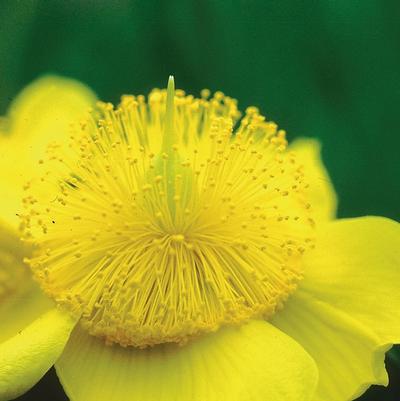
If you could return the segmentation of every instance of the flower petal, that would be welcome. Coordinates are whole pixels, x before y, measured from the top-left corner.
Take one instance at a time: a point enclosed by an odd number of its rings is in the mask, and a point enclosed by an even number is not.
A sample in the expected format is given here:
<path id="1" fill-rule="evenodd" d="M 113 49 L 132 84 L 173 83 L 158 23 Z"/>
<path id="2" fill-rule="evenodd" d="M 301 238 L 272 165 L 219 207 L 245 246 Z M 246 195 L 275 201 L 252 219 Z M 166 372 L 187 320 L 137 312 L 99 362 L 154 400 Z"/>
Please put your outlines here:
<path id="1" fill-rule="evenodd" d="M 27 391 L 39 380 L 54 363 L 63 350 L 71 331 L 75 324 L 75 320 L 70 317 L 69 314 L 62 312 L 57 309 L 53 309 L 43 315 L 17 334 L 6 341 L 0 344 L 0 401 L 13 399 Z"/>
<path id="2" fill-rule="evenodd" d="M 301 138 L 296 140 L 291 144 L 289 149 L 296 153 L 299 163 L 303 165 L 307 181 L 310 183 L 309 195 L 311 204 L 314 210 L 316 221 L 327 220 L 331 220 L 336 216 L 337 208 L 337 196 L 328 173 L 321 159 L 321 144 L 317 140 L 308 138 Z"/>
<path id="3" fill-rule="evenodd" d="M 135 348 L 123 348 L 119 346 L 107 346 L 100 340 L 88 335 L 79 328 L 74 331 L 64 353 L 56 364 L 57 373 L 71 401 L 93 401 L 97 400 L 134 401 L 198 401 L 202 400 L 259 401 L 271 400 L 278 401 L 297 401 L 310 400 L 315 390 L 317 374 L 313 361 L 299 345 L 268 323 L 260 321 L 253 321 L 243 326 L 232 328 L 226 328 L 200 338 L 182 347 L 174 345 L 159 346 L 142 350 Z"/>
<path id="4" fill-rule="evenodd" d="M 13 140 L 17 140 L 39 141 L 45 146 L 48 142 L 59 138 L 63 139 L 63 135 L 68 134 L 71 121 L 82 117 L 88 107 L 92 106 L 96 100 L 94 93 L 85 85 L 75 80 L 56 76 L 45 76 L 36 80 L 25 88 L 22 91 L 11 104 L 8 113 L 11 127 L 10 129 Z"/>
<path id="5" fill-rule="evenodd" d="M 47 76 L 36 80 L 21 92 L 11 105 L 8 114 L 8 135 L 0 135 L 0 186 L 5 195 L 1 197 L 0 205 L 1 217 L 15 226 L 18 222 L 16 215 L 20 209 L 20 205 L 23 194 L 22 187 L 25 182 L 35 174 L 35 167 L 40 159 L 44 158 L 47 144 L 55 140 L 62 141 L 69 135 L 71 122 L 81 118 L 85 112 L 95 101 L 95 96 L 87 87 L 75 80 L 51 76 Z"/>
<path id="6" fill-rule="evenodd" d="M 400 277 L 400 225 L 387 219 L 370 217 L 365 218 L 342 220 L 328 224 L 320 232 L 316 250 L 306 258 L 306 276 L 300 287 L 274 319 L 273 323 L 300 343 L 316 361 L 320 374 L 320 380 L 315 401 L 340 401 L 353 399 L 362 394 L 372 383 L 387 385 L 387 376 L 384 365 L 384 355 L 392 343 L 400 342 L 400 294 L 397 287 Z"/>
<path id="7" fill-rule="evenodd" d="M 55 306 L 41 291 L 33 280 L 30 280 L 29 286 L 25 285 L 24 286 L 23 290 L 1 302 L 0 307 L 0 320 L 1 324 L 0 337 L 0 343 L 15 335 L 41 315 Z"/>
<path id="8" fill-rule="evenodd" d="M 400 342 L 400 292 L 398 287 L 400 280 L 400 224 L 392 220 L 381 217 L 364 217 L 353 219 L 344 219 L 328 225 L 321 234 L 318 246 L 307 266 L 307 274 L 308 280 L 304 282 L 308 289 L 330 304 L 347 312 L 372 329 L 379 337 L 382 343 L 395 343 Z M 335 248 L 335 252 L 327 251 Z"/>
<path id="9" fill-rule="evenodd" d="M 47 310 L 54 306 L 52 302 L 42 294 L 38 286 L 31 277 L 26 266 L 22 264 L 23 257 L 28 255 L 29 250 L 19 239 L 15 231 L 0 222 L 0 320 L 1 324 L 0 337 L 0 343 L 12 336 L 29 324 Z"/>

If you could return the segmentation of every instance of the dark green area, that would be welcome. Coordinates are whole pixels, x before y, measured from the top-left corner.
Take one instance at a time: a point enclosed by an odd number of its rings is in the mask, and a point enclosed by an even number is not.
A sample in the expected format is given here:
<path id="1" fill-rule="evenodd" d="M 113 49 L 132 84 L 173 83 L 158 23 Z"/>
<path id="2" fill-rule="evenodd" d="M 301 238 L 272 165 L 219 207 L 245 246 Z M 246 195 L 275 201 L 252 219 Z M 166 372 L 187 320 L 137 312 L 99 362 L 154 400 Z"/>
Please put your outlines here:
<path id="1" fill-rule="evenodd" d="M 0 5 L 0 110 L 4 111 L 8 103 L 23 86 L 41 74 L 51 72 L 77 78 L 90 85 L 103 99 L 116 101 L 121 93 L 145 93 L 154 86 L 164 86 L 170 73 L 175 75 L 178 86 L 196 94 L 204 86 L 214 90 L 220 89 L 239 99 L 241 107 L 253 104 L 258 105 L 266 115 L 288 131 L 291 139 L 298 136 L 312 136 L 320 138 L 324 146 L 323 155 L 340 197 L 339 215 L 343 217 L 376 214 L 399 219 L 400 184 L 398 111 L 400 106 L 400 6 L 397 0 L 320 1 L 310 0 L 296 1 L 212 0 L 138 1 L 2 1 Z"/>
<path id="2" fill-rule="evenodd" d="M 323 156 L 340 198 L 339 217 L 373 214 L 399 219 L 400 186 L 399 181 L 400 169 L 399 154 L 400 136 L 398 120 L 400 104 L 400 2 L 383 0 L 278 0 L 220 0 L 66 1 L 32 0 L 26 1 L 0 0 L 0 110 L 3 114 L 10 101 L 22 87 L 41 74 L 50 72 L 77 78 L 88 84 L 105 100 L 117 101 L 121 93 L 147 93 L 151 87 L 165 85 L 169 74 L 175 74 L 177 86 L 197 94 L 202 88 L 219 89 L 238 99 L 242 108 L 252 104 L 259 106 L 266 115 L 288 131 L 289 137 L 310 136 L 319 138 L 323 144 Z M 400 391 L 393 384 L 389 390 L 367 396 L 365 400 L 394 400 L 394 391 Z M 394 376 L 400 377 L 400 368 L 394 369 Z M 393 357 L 391 366 L 397 365 Z"/>

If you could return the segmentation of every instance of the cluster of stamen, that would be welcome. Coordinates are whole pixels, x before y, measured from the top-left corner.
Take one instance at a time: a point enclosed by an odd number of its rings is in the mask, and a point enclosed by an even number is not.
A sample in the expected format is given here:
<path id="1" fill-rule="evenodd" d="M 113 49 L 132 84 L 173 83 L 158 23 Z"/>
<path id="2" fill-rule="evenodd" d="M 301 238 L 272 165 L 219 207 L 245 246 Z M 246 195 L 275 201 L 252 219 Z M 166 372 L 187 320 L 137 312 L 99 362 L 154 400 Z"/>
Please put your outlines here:
<path id="1" fill-rule="evenodd" d="M 25 239 L 36 244 L 37 252 L 28 262 L 44 290 L 58 302 L 81 314 L 81 323 L 91 334 L 104 338 L 106 342 L 144 347 L 167 342 L 183 343 L 190 338 L 228 324 L 238 324 L 255 317 L 271 317 L 295 288 L 302 275 L 301 255 L 312 245 L 312 220 L 306 194 L 307 188 L 302 168 L 293 153 L 287 151 L 285 133 L 251 107 L 241 119 L 235 100 L 217 92 L 209 99 L 209 91 L 203 91 L 200 99 L 175 90 L 170 79 L 168 90 L 153 90 L 146 101 L 143 96 L 124 96 L 116 109 L 110 103 L 99 103 L 87 119 L 73 129 L 68 148 L 53 144 L 49 146 L 47 159 L 38 162 L 43 171 L 41 178 L 26 185 L 25 208 L 22 224 Z"/>

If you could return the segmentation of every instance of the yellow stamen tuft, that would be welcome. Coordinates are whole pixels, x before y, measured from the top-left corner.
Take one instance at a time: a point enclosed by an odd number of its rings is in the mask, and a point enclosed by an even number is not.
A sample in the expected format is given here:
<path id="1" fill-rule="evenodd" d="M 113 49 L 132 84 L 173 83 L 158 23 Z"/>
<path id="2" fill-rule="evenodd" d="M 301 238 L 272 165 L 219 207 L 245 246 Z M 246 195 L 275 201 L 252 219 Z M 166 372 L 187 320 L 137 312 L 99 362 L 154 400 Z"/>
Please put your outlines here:
<path id="1" fill-rule="evenodd" d="M 26 212 L 23 217 L 25 237 L 37 244 L 37 251 L 30 264 L 34 274 L 46 292 L 56 300 L 81 314 L 81 323 L 91 334 L 104 338 L 107 342 L 144 347 L 167 342 L 183 343 L 190 338 L 228 324 L 238 324 L 251 318 L 272 316 L 295 288 L 302 275 L 301 255 L 313 244 L 313 222 L 307 198 L 307 184 L 301 166 L 296 163 L 296 155 L 286 150 L 285 132 L 259 114 L 257 108 L 249 107 L 241 120 L 236 101 L 217 91 L 211 99 L 209 91 L 204 90 L 200 99 L 174 89 L 174 80 L 170 77 L 167 90 L 152 90 L 146 102 L 143 96 L 124 96 L 116 109 L 109 103 L 99 103 L 89 118 L 73 129 L 69 148 L 53 144 L 49 147 L 47 159 L 38 166 L 44 171 L 41 179 L 28 183 L 24 200 Z"/>

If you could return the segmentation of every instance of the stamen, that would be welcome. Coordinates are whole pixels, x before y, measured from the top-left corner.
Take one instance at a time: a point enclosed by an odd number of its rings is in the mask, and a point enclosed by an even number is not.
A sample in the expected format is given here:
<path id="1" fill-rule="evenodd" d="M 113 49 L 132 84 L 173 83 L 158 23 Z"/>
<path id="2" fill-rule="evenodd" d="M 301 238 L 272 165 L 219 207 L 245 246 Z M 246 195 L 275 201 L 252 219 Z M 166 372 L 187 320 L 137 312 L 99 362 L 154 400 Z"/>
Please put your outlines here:
<path id="1" fill-rule="evenodd" d="M 26 184 L 25 213 L 22 219 L 25 240 L 35 242 L 37 250 L 30 262 L 33 273 L 45 291 L 59 303 L 81 314 L 81 323 L 91 334 L 125 346 L 145 347 L 167 342 L 183 343 L 194 337 L 228 324 L 237 324 L 256 317 L 271 317 L 295 288 L 303 273 L 302 256 L 313 244 L 313 227 L 312 210 L 307 199 L 308 183 L 295 154 L 286 150 L 285 132 L 259 114 L 257 108 L 249 107 L 241 120 L 236 101 L 217 91 L 211 98 L 208 90 L 203 91 L 200 100 L 174 88 L 174 80 L 170 77 L 167 90 L 152 90 L 147 100 L 142 96 L 124 96 L 116 109 L 109 103 L 99 103 L 90 116 L 73 129 L 69 146 L 49 145 L 47 158 L 37 165 L 43 172 L 41 179 Z"/>

